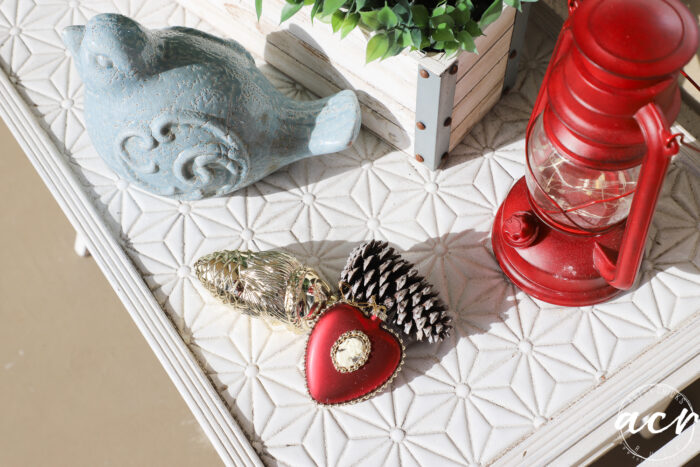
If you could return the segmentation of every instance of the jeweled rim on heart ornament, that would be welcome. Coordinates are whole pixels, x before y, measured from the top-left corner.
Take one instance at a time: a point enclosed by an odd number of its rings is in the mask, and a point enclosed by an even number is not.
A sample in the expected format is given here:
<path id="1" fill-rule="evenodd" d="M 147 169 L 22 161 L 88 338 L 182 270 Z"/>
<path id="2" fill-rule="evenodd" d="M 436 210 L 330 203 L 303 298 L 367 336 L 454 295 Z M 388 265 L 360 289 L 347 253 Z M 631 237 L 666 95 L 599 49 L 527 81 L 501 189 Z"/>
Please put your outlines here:
<path id="1" fill-rule="evenodd" d="M 330 286 L 314 269 L 300 263 L 296 258 L 281 252 L 220 251 L 201 257 L 193 267 L 200 281 L 214 296 L 243 313 L 282 323 L 295 332 L 307 333 L 303 368 L 307 392 L 316 403 L 323 405 L 336 405 L 354 403 L 368 399 L 388 386 L 402 368 L 405 352 L 403 339 L 441 341 L 451 330 L 451 320 L 443 303 L 423 277 L 386 242 L 369 241 L 352 250 L 340 278 L 339 295 L 333 294 Z"/>

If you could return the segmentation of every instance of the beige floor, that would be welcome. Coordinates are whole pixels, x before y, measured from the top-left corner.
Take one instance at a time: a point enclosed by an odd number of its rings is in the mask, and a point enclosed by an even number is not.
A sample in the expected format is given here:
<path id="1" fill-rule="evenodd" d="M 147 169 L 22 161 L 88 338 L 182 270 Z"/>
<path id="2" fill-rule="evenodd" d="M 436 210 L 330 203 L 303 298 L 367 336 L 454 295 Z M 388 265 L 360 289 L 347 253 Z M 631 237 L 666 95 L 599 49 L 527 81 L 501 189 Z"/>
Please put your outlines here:
<path id="1" fill-rule="evenodd" d="M 0 466 L 151 466 L 220 465 L 220 460 L 167 376 L 92 259 L 78 257 L 73 252 L 74 231 L 5 126 L 0 122 L 0 303 Z"/>

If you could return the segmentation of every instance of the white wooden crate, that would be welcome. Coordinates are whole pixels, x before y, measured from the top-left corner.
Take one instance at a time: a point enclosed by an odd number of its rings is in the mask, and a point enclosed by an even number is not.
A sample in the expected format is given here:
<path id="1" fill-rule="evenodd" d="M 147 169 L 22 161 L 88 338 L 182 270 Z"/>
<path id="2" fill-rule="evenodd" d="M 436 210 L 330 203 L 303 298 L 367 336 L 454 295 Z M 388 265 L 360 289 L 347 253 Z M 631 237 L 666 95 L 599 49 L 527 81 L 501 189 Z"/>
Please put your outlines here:
<path id="1" fill-rule="evenodd" d="M 517 68 L 516 44 L 512 44 L 516 9 L 506 7 L 498 20 L 485 29 L 485 35 L 476 39 L 478 54 L 463 52 L 449 59 L 440 53 L 404 52 L 392 58 L 365 64 L 365 52 L 368 36 L 360 27 L 341 40 L 328 24 L 318 21 L 312 22 L 305 8 L 280 26 L 279 19 L 285 0 L 264 0 L 261 20 L 257 20 L 253 2 L 249 0 L 180 0 L 183 4 L 219 29 L 316 94 L 328 95 L 342 89 L 354 89 L 358 94 L 362 108 L 363 124 L 378 136 L 411 156 L 418 155 L 430 169 L 435 169 L 440 164 L 442 156 L 452 150 L 499 99 L 504 86 L 507 64 Z M 430 73 L 427 78 L 421 78 L 421 69 Z"/>

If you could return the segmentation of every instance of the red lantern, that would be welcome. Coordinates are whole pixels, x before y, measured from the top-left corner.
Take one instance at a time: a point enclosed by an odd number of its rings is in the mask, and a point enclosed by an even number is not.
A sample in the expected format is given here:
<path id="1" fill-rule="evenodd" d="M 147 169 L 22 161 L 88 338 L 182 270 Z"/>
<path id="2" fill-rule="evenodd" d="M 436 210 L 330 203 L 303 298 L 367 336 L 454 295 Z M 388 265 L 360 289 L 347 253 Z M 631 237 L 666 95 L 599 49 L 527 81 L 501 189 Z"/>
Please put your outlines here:
<path id="1" fill-rule="evenodd" d="M 570 15 L 561 32 L 537 99 L 527 130 L 527 173 L 513 187 L 496 215 L 492 238 L 494 252 L 504 272 L 525 292 L 547 302 L 568 306 L 588 305 L 602 302 L 633 285 L 641 260 L 648 231 L 671 156 L 677 153 L 678 146 L 669 128 L 681 109 L 677 75 L 698 48 L 698 27 L 692 14 L 677 0 L 584 0 L 579 3 L 575 0 L 570 3 Z"/>

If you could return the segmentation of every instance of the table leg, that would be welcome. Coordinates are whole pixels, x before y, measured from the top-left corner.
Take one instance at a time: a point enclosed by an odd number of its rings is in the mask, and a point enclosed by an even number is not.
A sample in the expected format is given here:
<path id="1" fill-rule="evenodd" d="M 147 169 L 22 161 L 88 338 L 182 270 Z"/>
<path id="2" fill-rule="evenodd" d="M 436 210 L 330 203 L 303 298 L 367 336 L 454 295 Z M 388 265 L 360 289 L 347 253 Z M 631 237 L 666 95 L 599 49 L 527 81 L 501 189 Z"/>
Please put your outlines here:
<path id="1" fill-rule="evenodd" d="M 87 257 L 91 255 L 84 240 L 80 233 L 76 233 L 76 236 L 74 244 L 74 250 L 77 255 L 83 257 Z"/>

